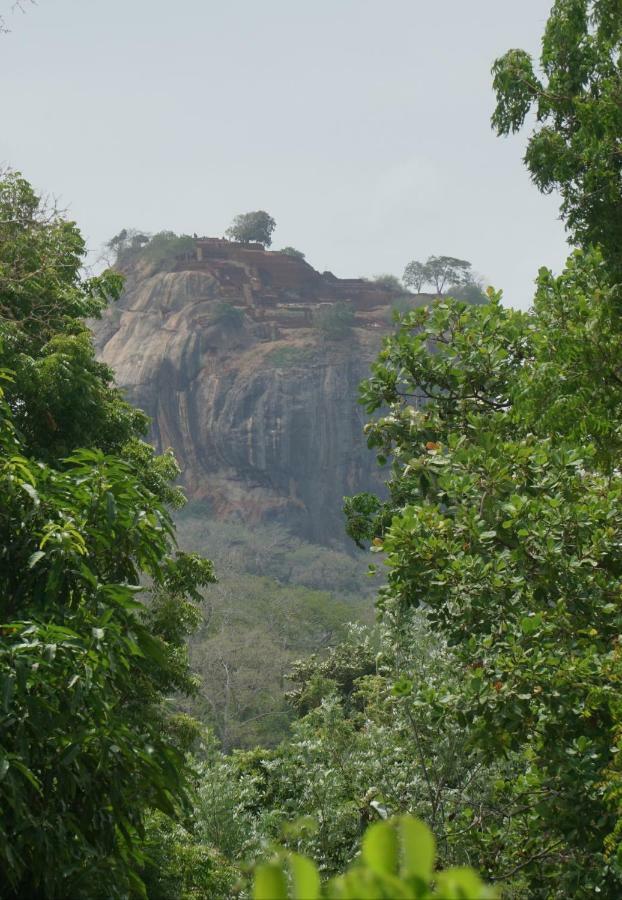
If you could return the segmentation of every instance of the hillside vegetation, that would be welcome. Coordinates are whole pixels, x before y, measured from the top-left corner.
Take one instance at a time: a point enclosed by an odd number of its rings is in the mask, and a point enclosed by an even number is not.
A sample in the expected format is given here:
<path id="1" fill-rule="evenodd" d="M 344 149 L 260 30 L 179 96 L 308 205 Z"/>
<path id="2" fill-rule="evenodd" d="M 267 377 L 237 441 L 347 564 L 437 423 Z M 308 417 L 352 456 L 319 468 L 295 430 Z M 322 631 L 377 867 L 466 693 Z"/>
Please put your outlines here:
<path id="1" fill-rule="evenodd" d="M 300 657 L 323 653 L 346 636 L 350 623 L 370 623 L 373 618 L 374 583 L 368 576 L 364 553 L 354 556 L 302 541 L 280 526 L 247 527 L 208 518 L 202 504 L 191 504 L 177 516 L 177 538 L 187 550 L 210 553 L 219 581 L 207 592 L 202 623 L 190 640 L 190 664 L 201 680 L 199 692 L 185 707 L 211 726 L 225 752 L 235 747 L 273 746 L 286 737 L 294 713 L 286 695 L 291 686 L 291 666 Z"/>

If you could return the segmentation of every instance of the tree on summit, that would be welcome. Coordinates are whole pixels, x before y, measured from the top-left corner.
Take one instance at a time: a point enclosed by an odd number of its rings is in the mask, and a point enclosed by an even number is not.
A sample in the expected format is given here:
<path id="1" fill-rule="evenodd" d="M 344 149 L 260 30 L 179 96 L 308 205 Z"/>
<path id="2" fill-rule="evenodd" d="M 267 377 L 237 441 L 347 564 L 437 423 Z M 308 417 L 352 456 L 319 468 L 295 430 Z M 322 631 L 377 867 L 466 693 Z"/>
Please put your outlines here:
<path id="1" fill-rule="evenodd" d="M 425 263 L 415 260 L 408 263 L 404 271 L 403 280 L 406 285 L 412 288 L 419 293 L 425 284 L 433 285 L 438 295 L 443 295 L 446 287 L 454 287 L 470 285 L 474 280 L 471 263 L 463 259 L 440 255 L 442 256 L 429 256 Z"/>
<path id="2" fill-rule="evenodd" d="M 245 243 L 254 242 L 260 243 L 269 248 L 272 242 L 272 235 L 276 227 L 276 222 L 268 213 L 262 210 L 258 210 L 238 215 L 234 218 L 233 222 L 226 232 L 227 237 L 233 240 Z"/>

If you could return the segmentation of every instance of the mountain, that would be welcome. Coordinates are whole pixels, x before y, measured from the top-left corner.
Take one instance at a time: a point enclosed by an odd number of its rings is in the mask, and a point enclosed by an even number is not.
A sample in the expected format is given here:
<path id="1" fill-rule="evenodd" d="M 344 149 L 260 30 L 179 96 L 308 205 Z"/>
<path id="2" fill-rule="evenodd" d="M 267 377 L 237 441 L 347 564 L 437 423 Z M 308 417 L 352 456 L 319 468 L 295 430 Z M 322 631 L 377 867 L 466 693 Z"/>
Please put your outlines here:
<path id="1" fill-rule="evenodd" d="M 119 261 L 127 280 L 123 296 L 93 328 L 100 358 L 113 368 L 129 399 L 152 416 L 152 441 L 160 451 L 172 447 L 181 467 L 183 484 L 190 500 L 200 502 L 210 517 L 239 520 L 244 523 L 280 524 L 311 542 L 330 544 L 343 540 L 342 496 L 379 486 L 374 455 L 367 449 L 363 432 L 364 413 L 357 403 L 357 390 L 391 325 L 391 307 L 401 293 L 362 279 L 339 279 L 329 272 L 319 273 L 301 258 L 249 244 L 206 238 L 187 241 L 181 254 L 173 240 L 170 254 L 149 255 L 149 246 L 126 252 Z M 425 297 L 411 297 L 412 304 L 425 302 Z"/>

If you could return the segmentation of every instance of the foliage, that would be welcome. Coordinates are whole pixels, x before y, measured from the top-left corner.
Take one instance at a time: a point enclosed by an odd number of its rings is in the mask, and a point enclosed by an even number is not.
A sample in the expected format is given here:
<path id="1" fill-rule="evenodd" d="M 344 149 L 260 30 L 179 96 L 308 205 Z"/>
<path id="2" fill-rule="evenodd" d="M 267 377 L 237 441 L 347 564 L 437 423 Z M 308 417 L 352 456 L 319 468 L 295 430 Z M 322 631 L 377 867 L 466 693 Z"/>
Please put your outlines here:
<path id="1" fill-rule="evenodd" d="M 242 309 L 225 301 L 215 303 L 210 313 L 210 322 L 214 324 L 220 324 L 235 329 L 240 329 L 244 321 L 244 313 Z"/>
<path id="2" fill-rule="evenodd" d="M 122 282 L 116 273 L 106 272 L 96 278 L 82 279 L 79 271 L 86 247 L 76 227 L 42 204 L 29 185 L 18 173 L 8 172 L 0 180 L 0 364 L 13 372 L 12 379 L 5 386 L 5 397 L 28 452 L 47 460 L 69 454 L 79 446 L 94 446 L 107 452 L 115 450 L 146 428 L 146 417 L 123 401 L 121 394 L 113 385 L 111 369 L 96 361 L 89 333 L 83 321 L 86 316 L 98 316 L 109 300 L 118 298 Z"/>
<path id="3" fill-rule="evenodd" d="M 191 662 L 202 683 L 198 694 L 183 706 L 211 726 L 224 748 L 275 745 L 287 736 L 293 713 L 286 697 L 292 661 L 306 654 L 323 654 L 345 636 L 349 621 L 370 621 L 373 616 L 373 584 L 367 575 L 364 554 L 352 555 L 307 543 L 289 533 L 284 527 L 259 525 L 249 528 L 238 523 L 209 519 L 209 510 L 197 503 L 190 504 L 177 515 L 177 533 L 181 546 L 202 553 L 209 547 L 220 581 L 210 589 L 201 626 L 190 642 Z"/>
<path id="4" fill-rule="evenodd" d="M 375 589 L 373 582 L 368 576 L 366 554 L 334 549 L 310 543 L 291 533 L 284 526 L 275 524 L 256 524 L 251 527 L 235 521 L 211 518 L 209 505 L 199 502 L 190 502 L 176 514 L 176 528 L 180 544 L 187 549 L 202 553 L 208 548 L 222 580 L 230 574 L 235 575 L 249 574 L 273 579 L 283 584 L 301 585 L 320 591 L 331 592 L 353 606 L 370 605 Z"/>
<path id="5" fill-rule="evenodd" d="M 403 286 L 399 278 L 391 274 L 381 274 L 376 276 L 372 279 L 373 283 L 390 291 L 398 293 L 399 292 L 403 292 Z"/>
<path id="6" fill-rule="evenodd" d="M 428 301 L 411 295 L 404 295 L 393 300 L 387 314 L 387 321 L 391 324 L 404 314 L 409 312 Z"/>
<path id="7" fill-rule="evenodd" d="M 4 404 L 0 480 L 4 502 L 0 515 L 3 640 L 0 664 L 3 693 L 2 732 L 2 866 L 4 882 L 20 893 L 41 891 L 47 896 L 65 896 L 71 884 L 74 897 L 81 895 L 98 865 L 131 879 L 140 854 L 140 835 L 145 808 L 150 805 L 172 815 L 184 793 L 184 767 L 181 749 L 166 734 L 159 698 L 165 691 L 190 688 L 180 652 L 183 645 L 184 592 L 212 579 L 210 568 L 192 557 L 169 557 L 171 527 L 156 497 L 140 484 L 130 466 L 95 451 L 77 451 L 59 472 L 24 458 Z M 158 586 L 153 605 L 146 610 L 135 597 L 140 570 L 148 572 Z M 161 610 L 163 596 L 175 610 L 177 633 Z"/>
<path id="8" fill-rule="evenodd" d="M 479 305 L 484 304 L 488 302 L 488 297 L 481 281 L 474 280 L 464 284 L 450 285 L 447 290 L 447 295 L 456 300 L 465 301 L 463 302 Z"/>
<path id="9" fill-rule="evenodd" d="M 316 654 L 297 661 L 293 664 L 289 673 L 289 680 L 292 684 L 287 696 L 299 716 L 303 716 L 321 703 L 322 699 L 331 694 L 338 694 L 347 712 L 356 690 L 358 679 L 374 673 L 376 668 L 376 655 L 372 642 L 361 626 L 351 626 L 350 631 L 346 638 L 328 651 L 324 658 L 318 659 Z"/>
<path id="10" fill-rule="evenodd" d="M 471 264 L 467 261 L 448 256 L 429 256 L 425 263 L 413 260 L 406 266 L 403 277 L 404 284 L 413 288 L 416 292 L 420 292 L 422 287 L 427 284 L 433 285 L 438 296 L 442 296 L 446 286 L 451 285 L 455 287 L 470 285 L 473 281 Z"/>
<path id="11" fill-rule="evenodd" d="M 0 355 L 6 389 L 0 398 L 0 593 L 2 600 L 0 663 L 1 704 L 0 711 L 0 879 L 3 896 L 95 897 L 102 876 L 109 898 L 141 894 L 142 832 L 148 807 L 173 817 L 189 802 L 185 755 L 197 732 L 190 723 L 170 715 L 163 700 L 168 694 L 195 689 L 187 668 L 186 631 L 196 625 L 200 589 L 214 579 L 210 562 L 176 551 L 172 523 L 164 503 L 180 501 L 169 480 L 178 473 L 171 455 L 158 457 L 138 439 L 146 419 L 131 409 L 112 385 L 110 370 L 97 364 L 82 317 L 97 314 L 121 286 L 113 272 L 85 282 L 79 272 L 85 246 L 75 226 L 42 205 L 26 181 L 14 172 L 0 179 L 1 224 Z M 144 602 L 138 597 L 143 576 L 152 584 Z"/>
<path id="12" fill-rule="evenodd" d="M 193 253 L 195 244 L 193 238 L 188 235 L 178 235 L 171 231 L 164 231 L 154 234 L 142 248 L 141 255 L 152 263 L 158 264 L 172 260 L 179 256 L 185 256 Z"/>
<path id="13" fill-rule="evenodd" d="M 314 313 L 313 321 L 314 325 L 322 335 L 324 337 L 329 340 L 343 340 L 349 336 L 355 319 L 354 309 L 347 302 L 338 302 L 331 304 L 324 304 L 317 309 Z"/>
<path id="14" fill-rule="evenodd" d="M 145 864 L 141 874 L 150 900 L 206 900 L 228 900 L 232 895 L 233 888 L 240 874 L 208 844 L 186 827 L 159 813 L 152 813 L 146 821 Z"/>
<path id="15" fill-rule="evenodd" d="M 136 229 L 130 228 L 124 228 L 105 243 L 106 250 L 114 252 L 118 262 L 127 252 L 140 250 L 151 239 L 148 235 Z"/>
<path id="16" fill-rule="evenodd" d="M 528 141 L 525 162 L 537 187 L 546 194 L 558 190 L 562 199 L 561 210 L 572 242 L 585 246 L 600 245 L 606 258 L 619 276 L 622 269 L 622 200 L 620 194 L 622 167 L 619 138 L 622 127 L 622 80 L 620 68 L 622 37 L 622 10 L 617 0 L 555 0 L 543 35 L 539 74 L 530 56 L 524 50 L 514 49 L 495 61 L 492 69 L 497 102 L 491 122 L 499 135 L 519 131 L 533 109 L 538 125 Z"/>
<path id="17" fill-rule="evenodd" d="M 606 274 L 597 256 L 576 254 L 560 280 L 542 271 L 534 315 L 504 310 L 493 293 L 489 305 L 475 308 L 449 301 L 411 314 L 388 341 L 361 395 L 370 413 L 386 403 L 390 411 L 367 425 L 370 444 L 393 459 L 389 501 L 353 504 L 352 535 L 371 539 L 387 555 L 388 585 L 381 595 L 381 606 L 425 607 L 430 621 L 453 644 L 464 675 L 455 700 L 462 726 L 471 730 L 474 745 L 491 759 L 513 753 L 520 770 L 498 786 L 510 824 L 522 837 L 511 846 L 507 869 L 523 872 L 534 894 L 543 883 L 548 897 L 598 889 L 611 896 L 619 891 L 619 875 L 611 857 L 618 814 L 606 793 L 618 750 L 612 736 L 619 727 L 618 598 L 621 573 L 615 548 L 622 537 L 622 484 L 606 436 L 618 434 L 620 419 L 608 420 L 618 408 L 619 386 L 608 355 L 599 362 L 599 379 L 591 367 L 599 345 L 611 349 L 618 338 L 602 327 L 611 323 L 618 291 L 606 288 Z M 410 402 L 417 390 L 427 398 L 423 408 Z"/>
<path id="18" fill-rule="evenodd" d="M 272 235 L 276 227 L 276 222 L 268 213 L 261 210 L 236 215 L 226 234 L 230 239 L 245 243 L 256 242 L 268 247 L 272 244 Z"/>
<path id="19" fill-rule="evenodd" d="M 460 726 L 450 701 L 460 679 L 452 653 L 430 633 L 421 615 L 410 612 L 400 618 L 400 628 L 385 627 L 379 636 L 356 628 L 323 658 L 299 661 L 290 675 L 295 687 L 290 696 L 302 717 L 292 724 L 290 737 L 275 748 L 239 751 L 226 758 L 212 752 L 201 769 L 200 805 L 196 814 L 198 830 L 235 865 L 250 857 L 265 857 L 265 846 L 276 840 L 315 859 L 324 877 L 342 871 L 357 855 L 365 826 L 392 813 L 415 813 L 426 818 L 436 831 L 443 863 L 463 865 L 476 855 L 487 861 L 481 842 L 482 821 L 496 825 L 498 834 L 505 828 L 505 818 L 494 797 L 494 781 L 512 770 L 486 766 L 480 754 L 469 749 L 469 734 Z"/>
<path id="20" fill-rule="evenodd" d="M 316 353 L 315 349 L 311 347 L 291 346 L 283 346 L 271 350 L 267 356 L 267 360 L 274 366 L 279 368 L 307 366 L 310 362 L 316 358 Z"/>
<path id="21" fill-rule="evenodd" d="M 435 840 L 429 829 L 421 822 L 408 816 L 370 825 L 365 835 L 362 844 L 361 858 L 342 875 L 335 878 L 322 890 L 318 869 L 309 859 L 293 853 L 280 854 L 274 861 L 262 864 L 255 871 L 254 900 L 303 900 L 318 900 L 323 897 L 357 900 L 362 897 L 395 900 L 399 898 L 442 898 L 446 900 L 484 900 L 498 896 L 491 888 L 486 887 L 471 869 L 451 869 L 440 872 L 435 871 Z"/>
<path id="22" fill-rule="evenodd" d="M 133 229 L 124 228 L 120 232 L 107 242 L 106 248 L 114 252 L 117 266 L 123 266 L 138 258 L 142 259 L 155 266 L 172 261 L 179 256 L 187 256 L 193 254 L 195 245 L 193 237 L 186 235 L 178 235 L 172 231 L 162 231 L 152 235 Z"/>
<path id="23" fill-rule="evenodd" d="M 420 293 L 423 286 L 429 282 L 429 274 L 425 263 L 413 259 L 405 268 L 402 280 L 405 285 L 412 288 L 416 293 Z"/>
<path id="24" fill-rule="evenodd" d="M 282 248 L 279 252 L 297 259 L 304 260 L 306 255 L 301 251 L 291 246 L 287 246 Z"/>
<path id="25" fill-rule="evenodd" d="M 334 595 L 294 585 L 283 585 L 271 578 L 229 573 L 222 574 L 219 586 L 210 592 L 209 619 L 191 640 L 191 656 L 194 668 L 201 680 L 201 694 L 191 702 L 190 710 L 212 726 L 226 752 L 236 746 L 273 745 L 286 735 L 291 715 L 285 699 L 286 678 L 292 661 L 301 654 L 322 651 L 343 636 L 348 621 L 357 615 L 358 610 Z"/>

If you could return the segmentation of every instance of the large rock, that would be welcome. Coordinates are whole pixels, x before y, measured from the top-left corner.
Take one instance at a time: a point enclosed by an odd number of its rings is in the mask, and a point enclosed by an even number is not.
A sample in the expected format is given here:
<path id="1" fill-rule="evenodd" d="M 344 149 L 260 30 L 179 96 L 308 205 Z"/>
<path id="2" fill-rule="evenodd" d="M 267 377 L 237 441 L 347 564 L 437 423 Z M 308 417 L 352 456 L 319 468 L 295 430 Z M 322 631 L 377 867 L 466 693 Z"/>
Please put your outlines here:
<path id="1" fill-rule="evenodd" d="M 388 319 L 386 306 L 373 309 L 367 301 L 346 338 L 331 341 L 312 325 L 313 298 L 305 297 L 310 314 L 296 319 L 295 327 L 284 327 L 285 308 L 260 309 L 261 287 L 255 272 L 244 270 L 239 296 L 233 295 L 214 267 L 176 264 L 173 271 L 153 271 L 137 265 L 130 269 L 124 297 L 93 328 L 100 358 L 113 368 L 130 401 L 143 408 L 152 418 L 152 440 L 159 451 L 171 446 L 181 467 L 183 484 L 190 499 L 206 501 L 212 515 L 225 517 L 240 516 L 245 522 L 279 521 L 313 542 L 332 543 L 343 539 L 342 496 L 378 486 L 377 466 L 363 436 L 364 412 L 357 402 L 358 387 L 378 351 Z M 252 277 L 253 298 L 248 299 Z"/>

